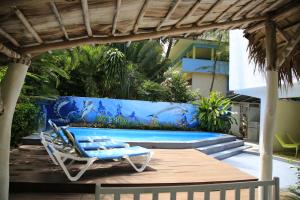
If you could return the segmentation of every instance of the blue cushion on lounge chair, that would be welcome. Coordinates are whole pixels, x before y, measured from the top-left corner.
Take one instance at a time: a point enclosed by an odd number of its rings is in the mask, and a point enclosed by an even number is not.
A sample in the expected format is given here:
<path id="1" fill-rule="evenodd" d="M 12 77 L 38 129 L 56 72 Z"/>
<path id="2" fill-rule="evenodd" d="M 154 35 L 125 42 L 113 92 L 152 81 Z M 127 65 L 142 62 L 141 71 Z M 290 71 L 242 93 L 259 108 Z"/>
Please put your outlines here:
<path id="1" fill-rule="evenodd" d="M 119 148 L 123 148 L 129 146 L 127 143 L 115 141 L 109 140 L 102 142 L 90 142 L 82 143 L 84 142 L 79 142 L 80 146 L 85 150 L 91 150 L 104 149 Z M 76 140 L 77 140 L 76 136 L 75 139 Z"/>
<path id="2" fill-rule="evenodd" d="M 84 151 L 85 156 L 88 157 L 96 157 L 101 160 L 105 160 L 120 159 L 125 157 L 123 156 L 130 156 L 128 157 L 139 156 L 144 155 L 149 153 L 150 151 L 151 150 L 138 146 L 133 146 L 135 147 L 120 148 L 103 150 L 91 151 Z"/>

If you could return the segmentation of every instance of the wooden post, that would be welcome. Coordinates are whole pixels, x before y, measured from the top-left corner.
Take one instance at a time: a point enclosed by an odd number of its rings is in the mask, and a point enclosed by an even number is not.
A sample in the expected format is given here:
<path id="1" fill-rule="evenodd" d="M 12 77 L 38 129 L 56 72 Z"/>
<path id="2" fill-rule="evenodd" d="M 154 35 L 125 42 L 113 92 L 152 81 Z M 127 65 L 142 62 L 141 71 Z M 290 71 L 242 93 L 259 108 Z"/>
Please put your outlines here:
<path id="1" fill-rule="evenodd" d="M 272 180 L 272 171 L 273 167 L 272 163 L 273 145 L 274 132 L 276 111 L 278 96 L 278 71 L 276 65 L 276 60 L 277 56 L 276 49 L 277 51 L 276 40 L 276 26 L 274 22 L 270 20 L 266 20 L 265 24 L 266 36 L 265 40 L 266 48 L 266 58 L 267 62 L 266 79 L 266 106 L 264 116 L 264 120 L 262 138 L 260 145 L 260 174 L 259 179 L 263 181 L 268 180 Z M 260 195 L 261 200 L 263 195 Z"/>
<path id="2" fill-rule="evenodd" d="M 0 200 L 8 200 L 9 194 L 9 162 L 10 146 L 11 130 L 11 126 L 16 104 L 23 85 L 28 68 L 28 63 L 25 64 L 21 63 L 10 63 L 5 76 L 1 83 L 1 97 L 3 101 L 4 113 L 0 117 Z"/>

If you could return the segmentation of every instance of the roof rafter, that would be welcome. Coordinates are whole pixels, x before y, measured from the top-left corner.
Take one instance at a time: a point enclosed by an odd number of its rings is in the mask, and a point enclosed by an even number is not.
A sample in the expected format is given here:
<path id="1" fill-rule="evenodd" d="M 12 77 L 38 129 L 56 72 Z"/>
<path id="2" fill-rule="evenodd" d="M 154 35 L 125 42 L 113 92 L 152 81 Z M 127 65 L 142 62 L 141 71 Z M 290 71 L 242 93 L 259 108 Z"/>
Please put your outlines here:
<path id="1" fill-rule="evenodd" d="M 184 24 L 182 23 L 193 14 L 198 8 L 200 6 L 201 0 L 197 0 L 196 2 L 188 11 L 176 24 L 175 27 L 178 28 L 182 25 L 180 24 Z"/>
<path id="2" fill-rule="evenodd" d="M 276 1 L 271 5 L 260 13 L 263 15 L 268 12 L 275 8 L 287 0 L 278 0 Z"/>
<path id="3" fill-rule="evenodd" d="M 1 53 L 7 56 L 7 57 L 16 59 L 21 58 L 21 55 L 18 53 L 8 48 L 4 45 L 1 43 L 0 44 L 0 53 Z"/>
<path id="4" fill-rule="evenodd" d="M 288 34 L 285 32 L 283 31 L 285 30 L 283 30 L 277 26 L 276 27 L 277 31 L 280 36 L 286 41 L 288 42 L 290 38 Z"/>
<path id="5" fill-rule="evenodd" d="M 138 30 L 139 26 L 140 23 L 144 15 L 148 5 L 149 5 L 150 0 L 145 0 L 141 10 L 140 11 L 137 18 L 136 22 L 134 26 L 133 32 L 136 34 Z"/>
<path id="6" fill-rule="evenodd" d="M 280 57 L 280 59 L 278 63 L 278 66 L 280 69 L 285 62 L 289 56 L 298 44 L 300 41 L 300 25 L 298 25 L 298 29 L 295 34 L 296 36 L 296 38 L 291 40 L 290 39 L 288 43 L 287 43 L 283 49 L 284 49 L 281 54 Z"/>
<path id="7" fill-rule="evenodd" d="M 77 46 L 83 44 L 104 44 L 112 42 L 117 43 L 125 42 L 130 41 L 136 41 L 148 39 L 153 39 L 168 35 L 169 36 L 176 36 L 187 33 L 199 32 L 203 31 L 210 30 L 217 28 L 224 29 L 231 26 L 236 25 L 258 21 L 262 21 L 267 18 L 262 16 L 260 17 L 255 17 L 246 19 L 242 19 L 228 22 L 224 22 L 212 24 L 207 24 L 199 26 L 186 27 L 180 28 L 172 28 L 168 30 L 164 30 L 156 32 L 136 34 L 134 35 L 119 36 L 100 38 L 92 37 L 94 38 L 87 38 L 76 40 L 70 41 L 66 41 L 58 43 L 46 44 L 24 48 L 22 50 L 23 53 L 39 53 L 55 49 L 63 49 L 72 47 Z"/>
<path id="8" fill-rule="evenodd" d="M 93 36 L 91 27 L 90 22 L 89 12 L 88 7 L 88 0 L 81 0 L 82 9 L 84 22 L 86 27 L 86 31 L 87 31 L 89 37 L 92 37 Z"/>
<path id="9" fill-rule="evenodd" d="M 11 42 L 14 46 L 19 47 L 20 45 L 16 39 L 14 38 L 0 27 L 0 34 Z"/>
<path id="10" fill-rule="evenodd" d="M 118 17 L 120 10 L 121 4 L 121 0 L 117 0 L 116 6 L 115 13 L 113 21 L 112 31 L 112 35 L 114 35 L 116 30 L 116 26 L 118 18 Z"/>
<path id="11" fill-rule="evenodd" d="M 221 2 L 223 2 L 218 0 L 204 13 L 206 14 L 203 14 L 200 18 L 199 20 L 198 18 L 197 26 L 200 26 L 203 21 L 207 15 L 208 14 Z"/>
<path id="12" fill-rule="evenodd" d="M 263 0 L 263 2 L 259 2 L 253 6 L 253 9 L 250 9 L 249 12 L 246 13 L 245 16 L 247 18 L 251 17 L 258 13 L 259 13 L 260 16 L 262 14 L 258 12 L 262 10 L 262 5 L 258 6 L 258 4 L 263 3 L 261 4 L 265 5 L 267 4 L 267 0 Z"/>
<path id="13" fill-rule="evenodd" d="M 233 20 L 235 20 L 243 17 L 239 16 L 244 12 L 249 10 L 257 4 L 260 3 L 260 0 L 256 0 L 252 1 L 252 0 L 248 2 L 240 9 L 230 18 Z"/>
<path id="14" fill-rule="evenodd" d="M 67 33 L 62 21 L 61 16 L 59 13 L 59 12 L 56 5 L 54 1 L 53 0 L 50 2 L 51 8 L 52 10 L 60 26 L 60 27 L 63 32 L 66 39 L 69 40 L 69 38 L 68 33 Z"/>
<path id="15" fill-rule="evenodd" d="M 181 0 L 177 0 L 175 4 L 173 4 L 169 10 L 166 16 L 159 24 L 156 28 L 156 31 L 159 31 L 161 27 L 165 22 L 166 21 L 167 21 L 174 12 L 178 6 L 180 4 Z"/>
<path id="16" fill-rule="evenodd" d="M 232 1 L 232 4 L 231 2 L 230 6 L 227 7 L 220 15 L 216 17 L 215 21 L 218 22 L 225 16 L 223 15 L 226 15 L 228 10 L 232 8 L 237 1 L 240 1 L 238 0 L 234 0 L 236 1 Z"/>
<path id="17" fill-rule="evenodd" d="M 42 39 L 41 38 L 32 26 L 27 19 L 19 9 L 15 8 L 15 13 L 20 20 L 26 28 L 34 37 L 37 41 L 39 43 L 43 43 Z"/>

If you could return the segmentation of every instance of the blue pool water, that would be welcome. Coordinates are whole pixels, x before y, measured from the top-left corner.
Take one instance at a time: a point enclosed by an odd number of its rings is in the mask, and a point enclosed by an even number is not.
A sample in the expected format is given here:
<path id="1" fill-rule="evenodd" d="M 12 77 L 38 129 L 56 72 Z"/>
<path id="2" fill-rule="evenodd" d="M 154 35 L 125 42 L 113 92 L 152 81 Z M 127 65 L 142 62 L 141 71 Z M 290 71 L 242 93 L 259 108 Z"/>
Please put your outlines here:
<path id="1" fill-rule="evenodd" d="M 225 135 L 221 134 L 208 132 L 190 131 L 173 131 L 151 130 L 147 130 L 125 129 L 118 129 L 96 128 L 85 128 L 71 127 L 68 129 L 76 135 L 74 136 L 104 136 L 109 137 L 115 140 L 123 141 L 128 142 L 189 142 L 210 139 L 220 137 Z"/>

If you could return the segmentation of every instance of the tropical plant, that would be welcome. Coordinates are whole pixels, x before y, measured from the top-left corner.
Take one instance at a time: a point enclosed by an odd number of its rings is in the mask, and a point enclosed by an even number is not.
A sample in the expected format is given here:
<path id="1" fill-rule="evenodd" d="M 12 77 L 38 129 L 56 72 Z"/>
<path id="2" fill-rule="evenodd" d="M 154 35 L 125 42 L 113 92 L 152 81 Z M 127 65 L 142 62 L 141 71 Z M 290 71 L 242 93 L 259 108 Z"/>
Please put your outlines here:
<path id="1" fill-rule="evenodd" d="M 194 102 L 194 104 L 198 106 L 198 119 L 200 126 L 201 129 L 207 131 L 229 133 L 231 126 L 231 124 L 236 123 L 237 123 L 235 119 L 232 115 L 233 113 L 230 111 L 231 107 L 231 100 L 222 96 L 220 93 L 213 91 L 208 98 L 202 96 L 198 102 Z"/>
<path id="2" fill-rule="evenodd" d="M 154 82 L 149 80 L 145 80 L 138 88 L 138 98 L 143 100 L 150 101 L 168 101 L 169 99 L 169 92 L 167 88 L 156 82 Z"/>
<path id="3" fill-rule="evenodd" d="M 20 141 L 22 137 L 32 134 L 33 132 L 37 130 L 38 126 L 37 119 L 39 112 L 39 108 L 36 104 L 32 103 L 29 101 L 25 101 L 17 104 L 13 119 L 11 135 L 11 145 L 16 146 Z"/>
<path id="4" fill-rule="evenodd" d="M 299 200 L 300 198 L 300 166 L 296 166 L 298 167 L 294 167 L 292 168 L 296 168 L 297 172 L 296 173 L 297 177 L 297 181 L 296 184 L 290 187 L 289 186 L 289 191 L 295 195 L 293 196 L 297 196 Z"/>
<path id="5" fill-rule="evenodd" d="M 169 94 L 167 100 L 171 102 L 187 102 L 195 100 L 197 97 L 197 92 L 193 92 L 190 87 L 183 73 L 179 71 L 175 70 L 168 70 L 164 75 L 166 79 L 162 82 L 162 86 L 164 86 L 167 90 Z"/>

